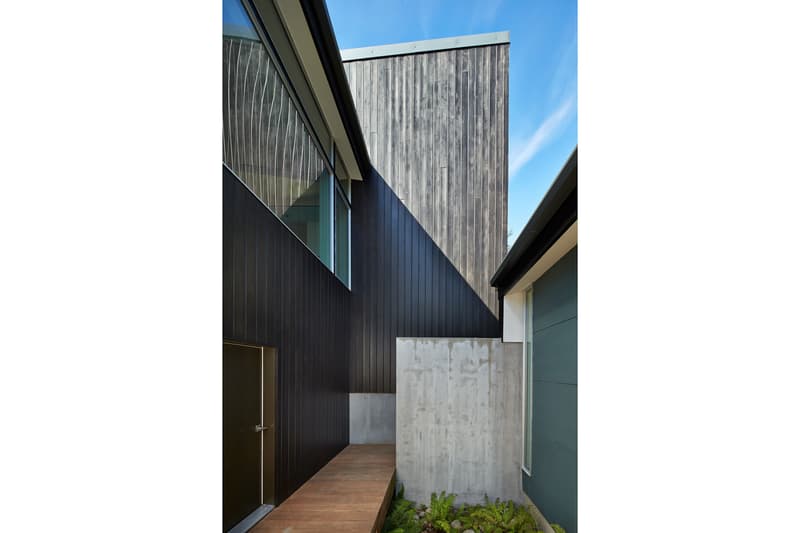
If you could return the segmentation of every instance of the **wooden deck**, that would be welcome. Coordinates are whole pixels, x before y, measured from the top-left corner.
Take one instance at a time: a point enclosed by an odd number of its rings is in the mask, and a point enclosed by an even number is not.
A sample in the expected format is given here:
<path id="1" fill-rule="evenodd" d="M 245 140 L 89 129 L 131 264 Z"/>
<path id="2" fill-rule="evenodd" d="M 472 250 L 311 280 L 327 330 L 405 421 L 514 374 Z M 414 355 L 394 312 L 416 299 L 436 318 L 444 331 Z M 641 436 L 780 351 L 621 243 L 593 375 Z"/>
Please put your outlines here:
<path id="1" fill-rule="evenodd" d="M 281 533 L 332 532 L 363 533 L 380 532 L 394 490 L 395 478 L 395 445 L 350 445 L 327 464 L 299 489 L 253 528 L 252 533 Z"/>

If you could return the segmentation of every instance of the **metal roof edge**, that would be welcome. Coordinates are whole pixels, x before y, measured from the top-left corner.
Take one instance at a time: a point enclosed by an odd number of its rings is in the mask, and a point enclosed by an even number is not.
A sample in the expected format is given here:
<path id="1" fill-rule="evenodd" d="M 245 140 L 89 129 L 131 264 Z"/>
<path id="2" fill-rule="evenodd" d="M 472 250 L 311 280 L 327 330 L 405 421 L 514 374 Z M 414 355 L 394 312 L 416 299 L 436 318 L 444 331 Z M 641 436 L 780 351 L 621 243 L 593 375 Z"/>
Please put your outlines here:
<path id="1" fill-rule="evenodd" d="M 417 41 L 374 46 L 355 48 L 340 50 L 341 57 L 344 62 L 350 61 L 437 51 L 510 43 L 510 31 L 501 31 L 492 33 L 476 34 Z"/>
<path id="2" fill-rule="evenodd" d="M 321 61 L 324 69 L 347 134 L 363 179 L 367 179 L 372 170 L 372 165 L 363 135 L 358 116 L 339 52 L 334 31 L 327 8 L 324 0 L 299 0 L 305 15 Z"/>
<path id="3" fill-rule="evenodd" d="M 508 282 L 507 278 L 512 275 L 512 271 L 516 269 L 541 231 L 553 216 L 572 190 L 577 190 L 577 178 L 578 148 L 577 145 L 555 179 L 514 243 L 503 259 L 490 281 L 491 286 L 499 288 Z"/>

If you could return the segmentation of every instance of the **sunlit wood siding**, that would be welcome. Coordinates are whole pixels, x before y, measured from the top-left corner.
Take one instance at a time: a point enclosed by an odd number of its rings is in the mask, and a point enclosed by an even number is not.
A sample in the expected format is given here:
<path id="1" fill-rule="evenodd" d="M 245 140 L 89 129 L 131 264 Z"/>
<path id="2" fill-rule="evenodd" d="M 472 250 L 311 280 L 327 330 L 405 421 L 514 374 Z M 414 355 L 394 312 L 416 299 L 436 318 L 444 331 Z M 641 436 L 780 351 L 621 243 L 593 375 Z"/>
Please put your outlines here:
<path id="1" fill-rule="evenodd" d="M 345 62 L 345 70 L 373 165 L 492 312 L 498 314 L 498 298 L 489 281 L 506 252 L 508 167 L 507 158 L 509 44 L 491 45 Z"/>

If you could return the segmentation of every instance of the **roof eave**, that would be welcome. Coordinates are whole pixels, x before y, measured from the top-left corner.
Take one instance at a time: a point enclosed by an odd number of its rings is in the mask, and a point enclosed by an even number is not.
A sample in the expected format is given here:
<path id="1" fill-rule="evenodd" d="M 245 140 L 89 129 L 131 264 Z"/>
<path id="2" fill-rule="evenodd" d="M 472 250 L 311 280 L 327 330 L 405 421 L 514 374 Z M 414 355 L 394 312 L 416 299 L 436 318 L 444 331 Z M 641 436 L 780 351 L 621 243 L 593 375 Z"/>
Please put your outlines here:
<path id="1" fill-rule="evenodd" d="M 498 288 L 501 293 L 516 282 L 526 270 L 530 268 L 560 234 L 551 236 L 543 241 L 539 239 L 548 225 L 556 216 L 560 218 L 556 233 L 565 231 L 577 216 L 577 155 L 578 151 L 576 147 L 525 226 L 516 241 L 503 260 L 491 280 L 491 286 Z M 571 198 L 574 192 L 575 203 L 567 205 L 567 201 Z M 532 245 L 542 249 L 531 249 Z"/>
<path id="2" fill-rule="evenodd" d="M 344 69 L 338 46 L 328 11 L 323 0 L 300 0 L 300 2 L 326 75 L 333 92 L 335 101 L 362 175 L 366 178 L 371 172 L 372 166 Z"/>

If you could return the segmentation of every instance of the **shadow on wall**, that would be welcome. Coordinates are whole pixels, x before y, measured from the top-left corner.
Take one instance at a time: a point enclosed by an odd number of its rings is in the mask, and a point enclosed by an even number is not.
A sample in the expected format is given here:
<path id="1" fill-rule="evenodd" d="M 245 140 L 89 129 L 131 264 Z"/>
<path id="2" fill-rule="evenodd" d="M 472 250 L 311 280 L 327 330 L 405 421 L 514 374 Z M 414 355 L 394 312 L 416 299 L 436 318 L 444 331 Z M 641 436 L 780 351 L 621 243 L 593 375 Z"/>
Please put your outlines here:
<path id="1" fill-rule="evenodd" d="M 394 393 L 396 388 L 396 350 L 395 341 L 397 337 L 464 337 L 497 338 L 501 333 L 500 322 L 437 245 L 376 170 L 372 168 L 370 175 L 362 182 L 354 182 L 352 188 L 352 325 L 350 357 L 350 392 L 367 393 Z M 451 228 L 457 233 L 465 228 Z"/>
<path id="2" fill-rule="evenodd" d="M 317 258 L 232 172 L 223 165 L 223 266 L 223 338 L 254 345 L 274 347 L 277 351 L 276 470 L 276 495 L 278 504 L 298 488 L 348 444 L 349 405 L 347 365 L 350 327 L 350 292 Z"/>

